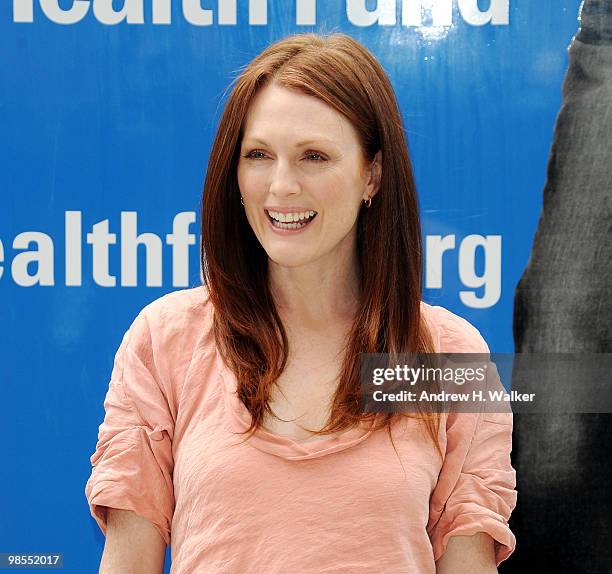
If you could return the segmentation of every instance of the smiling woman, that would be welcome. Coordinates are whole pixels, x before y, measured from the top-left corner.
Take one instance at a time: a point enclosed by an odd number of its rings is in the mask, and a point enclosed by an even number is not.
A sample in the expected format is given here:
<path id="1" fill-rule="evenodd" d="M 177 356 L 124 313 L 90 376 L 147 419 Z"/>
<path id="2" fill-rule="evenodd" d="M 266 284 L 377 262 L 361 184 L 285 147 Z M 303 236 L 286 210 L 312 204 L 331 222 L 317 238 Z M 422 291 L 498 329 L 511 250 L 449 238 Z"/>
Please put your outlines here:
<path id="1" fill-rule="evenodd" d="M 345 261 L 347 266 L 357 264 L 351 260 L 356 242 L 357 219 L 362 201 L 371 201 L 380 179 L 381 151 L 377 153 L 372 166 L 367 166 L 357 132 L 344 116 L 319 99 L 272 82 L 260 90 L 253 99 L 246 117 L 237 175 L 247 219 L 259 242 L 269 257 L 272 282 L 282 268 L 296 268 L 312 261 L 310 276 L 314 279 L 324 277 L 328 262 Z M 317 213 L 305 222 L 305 213 Z M 286 241 L 291 236 L 295 241 Z M 283 223 L 275 224 L 274 219 Z"/>
<path id="2" fill-rule="evenodd" d="M 513 552 L 516 542 L 507 522 L 516 502 L 515 473 L 510 463 L 512 416 L 508 413 L 438 413 L 423 403 L 418 413 L 361 413 L 359 365 L 361 353 L 444 352 L 488 353 L 488 346 L 474 326 L 446 309 L 422 302 L 422 240 L 417 197 L 401 115 L 390 81 L 375 57 L 362 45 L 345 34 L 303 34 L 283 39 L 260 53 L 234 81 L 212 146 L 202 200 L 202 265 L 204 286 L 165 295 L 145 308 L 130 327 L 117 354 L 87 493 L 92 513 L 104 531 L 107 524 L 106 508 L 131 510 L 154 525 L 162 542 L 172 542 L 172 574 L 197 572 L 249 574 L 297 572 L 458 574 L 491 572 Z M 112 534 L 123 540 L 128 565 L 136 552 L 125 534 Z"/>

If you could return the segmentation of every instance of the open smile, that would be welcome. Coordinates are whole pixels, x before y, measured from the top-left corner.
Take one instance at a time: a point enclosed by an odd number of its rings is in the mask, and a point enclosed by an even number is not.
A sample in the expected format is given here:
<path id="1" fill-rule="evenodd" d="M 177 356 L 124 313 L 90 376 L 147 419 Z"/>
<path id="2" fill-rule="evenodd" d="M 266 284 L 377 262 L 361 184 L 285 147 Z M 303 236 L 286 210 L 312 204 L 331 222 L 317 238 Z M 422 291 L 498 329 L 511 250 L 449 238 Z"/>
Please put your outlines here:
<path id="1" fill-rule="evenodd" d="M 265 210 L 269 222 L 272 229 L 283 234 L 299 232 L 309 226 L 319 213 L 312 210 L 299 212 L 282 213 L 282 212 Z"/>

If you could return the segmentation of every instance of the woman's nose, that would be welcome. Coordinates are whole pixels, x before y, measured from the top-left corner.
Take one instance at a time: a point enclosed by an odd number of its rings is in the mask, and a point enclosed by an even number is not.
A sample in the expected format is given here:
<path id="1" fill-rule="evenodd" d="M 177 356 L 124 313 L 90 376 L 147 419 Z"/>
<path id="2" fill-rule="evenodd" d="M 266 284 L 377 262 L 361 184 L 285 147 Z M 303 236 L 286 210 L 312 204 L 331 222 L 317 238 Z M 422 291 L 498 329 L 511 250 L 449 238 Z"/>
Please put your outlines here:
<path id="1" fill-rule="evenodd" d="M 270 173 L 269 190 L 270 193 L 278 196 L 284 196 L 295 195 L 301 191 L 299 179 L 295 170 L 287 160 L 276 160 Z"/>

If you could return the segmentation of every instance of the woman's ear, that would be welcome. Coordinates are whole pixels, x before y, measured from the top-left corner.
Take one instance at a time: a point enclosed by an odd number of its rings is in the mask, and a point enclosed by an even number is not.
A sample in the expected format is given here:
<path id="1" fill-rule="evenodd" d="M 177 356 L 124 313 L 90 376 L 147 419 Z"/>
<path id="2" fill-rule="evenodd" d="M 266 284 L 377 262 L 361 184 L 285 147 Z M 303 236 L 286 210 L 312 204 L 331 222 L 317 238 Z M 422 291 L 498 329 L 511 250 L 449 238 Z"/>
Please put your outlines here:
<path id="1" fill-rule="evenodd" d="M 379 150 L 370 164 L 367 171 L 366 196 L 372 198 L 379 191 L 382 172 L 382 150 Z"/>

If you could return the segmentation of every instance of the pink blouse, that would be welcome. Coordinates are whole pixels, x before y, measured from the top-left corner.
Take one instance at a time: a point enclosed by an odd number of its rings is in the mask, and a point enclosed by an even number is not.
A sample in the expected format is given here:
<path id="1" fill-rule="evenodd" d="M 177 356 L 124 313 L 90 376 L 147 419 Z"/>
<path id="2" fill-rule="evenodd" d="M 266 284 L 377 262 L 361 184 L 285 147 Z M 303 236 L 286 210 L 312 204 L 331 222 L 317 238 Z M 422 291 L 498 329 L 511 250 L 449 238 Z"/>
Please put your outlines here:
<path id="1" fill-rule="evenodd" d="M 93 468 L 84 490 L 93 516 L 106 535 L 106 507 L 129 509 L 152 522 L 167 544 L 171 544 L 171 574 L 213 574 L 360 573 L 435 574 L 435 563 L 444 553 L 450 536 L 486 532 L 494 539 L 497 565 L 515 549 L 515 538 L 507 523 L 517 498 L 515 470 L 511 467 L 512 414 L 455 413 L 444 417 L 439 436 L 445 457 L 442 463 L 429 437 L 416 420 L 405 418 L 392 430 L 401 464 L 385 429 L 372 431 L 367 422 L 336 437 L 316 438 L 302 443 L 261 430 L 246 442 L 234 432 L 248 429 L 250 414 L 235 393 L 237 380 L 218 354 L 212 331 L 212 306 L 205 286 L 168 293 L 144 307 L 125 334 L 117 352 L 104 405 L 106 413 L 91 462 Z M 475 326 L 444 308 L 421 303 L 439 352 L 489 352 L 487 345 Z"/>

